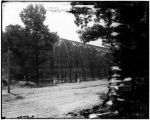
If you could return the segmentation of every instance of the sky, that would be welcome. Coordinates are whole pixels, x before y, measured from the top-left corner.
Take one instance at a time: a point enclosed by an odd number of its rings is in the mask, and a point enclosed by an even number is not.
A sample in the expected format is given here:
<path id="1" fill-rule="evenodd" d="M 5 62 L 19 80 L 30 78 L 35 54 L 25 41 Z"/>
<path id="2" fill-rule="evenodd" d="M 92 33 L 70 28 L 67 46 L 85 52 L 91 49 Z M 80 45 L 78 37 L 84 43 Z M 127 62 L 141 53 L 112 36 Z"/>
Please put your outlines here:
<path id="1" fill-rule="evenodd" d="M 66 11 L 70 10 L 71 7 L 70 2 L 7 2 L 2 4 L 2 29 L 5 30 L 5 27 L 11 24 L 14 25 L 18 24 L 24 27 L 24 25 L 19 16 L 20 12 L 29 5 L 32 4 L 43 4 L 43 5 L 47 12 L 46 13 L 46 19 L 44 23 L 44 24 L 49 26 L 49 30 L 52 32 L 57 32 L 57 33 L 61 39 L 62 38 L 75 41 L 81 42 L 79 38 L 77 33 L 75 32 L 79 29 L 78 28 L 74 23 L 75 18 L 74 15 L 67 12 Z M 87 43 L 90 44 L 98 46 L 102 46 L 101 44 L 101 40 L 96 40 L 98 41 L 94 41 Z"/>

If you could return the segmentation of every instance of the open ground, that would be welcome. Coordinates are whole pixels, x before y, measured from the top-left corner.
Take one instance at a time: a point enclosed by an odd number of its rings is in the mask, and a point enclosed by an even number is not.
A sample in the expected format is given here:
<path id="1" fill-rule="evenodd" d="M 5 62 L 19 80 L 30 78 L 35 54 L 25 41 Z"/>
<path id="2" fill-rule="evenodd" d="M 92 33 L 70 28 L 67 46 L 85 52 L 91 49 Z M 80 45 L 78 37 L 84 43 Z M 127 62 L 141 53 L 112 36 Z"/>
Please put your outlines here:
<path id="1" fill-rule="evenodd" d="M 69 83 L 59 84 L 52 86 L 40 87 L 36 88 L 36 87 L 32 88 L 26 87 L 13 87 L 10 94 L 8 94 L 6 89 L 2 89 L 2 116 L 8 118 L 16 118 L 20 116 L 34 116 L 34 118 L 65 118 L 67 113 L 73 111 L 79 111 L 83 109 L 91 108 L 96 105 L 100 104 L 102 101 L 100 98 L 100 94 L 103 93 L 107 93 L 108 89 L 107 86 L 108 82 L 105 78 L 104 80 L 100 80 L 92 81 L 77 83 Z"/>

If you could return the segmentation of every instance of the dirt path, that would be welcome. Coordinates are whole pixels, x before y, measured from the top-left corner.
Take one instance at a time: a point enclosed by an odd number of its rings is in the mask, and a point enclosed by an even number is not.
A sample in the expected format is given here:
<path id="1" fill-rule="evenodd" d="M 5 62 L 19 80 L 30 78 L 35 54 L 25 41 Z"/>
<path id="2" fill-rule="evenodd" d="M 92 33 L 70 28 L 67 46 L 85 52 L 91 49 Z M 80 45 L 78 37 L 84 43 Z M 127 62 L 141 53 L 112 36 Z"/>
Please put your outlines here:
<path id="1" fill-rule="evenodd" d="M 30 116 L 34 115 L 35 118 L 63 118 L 65 114 L 74 110 L 77 110 L 89 108 L 102 102 L 100 101 L 99 97 L 99 93 L 105 92 L 106 93 L 108 89 L 107 88 L 107 80 L 96 80 L 98 81 L 93 81 L 78 83 L 72 83 L 60 84 L 56 86 L 45 87 L 41 88 L 15 88 L 11 90 L 12 94 L 8 94 L 5 89 L 2 92 L 2 116 L 8 118 L 16 118 L 20 116 L 26 116 L 26 115 Z"/>

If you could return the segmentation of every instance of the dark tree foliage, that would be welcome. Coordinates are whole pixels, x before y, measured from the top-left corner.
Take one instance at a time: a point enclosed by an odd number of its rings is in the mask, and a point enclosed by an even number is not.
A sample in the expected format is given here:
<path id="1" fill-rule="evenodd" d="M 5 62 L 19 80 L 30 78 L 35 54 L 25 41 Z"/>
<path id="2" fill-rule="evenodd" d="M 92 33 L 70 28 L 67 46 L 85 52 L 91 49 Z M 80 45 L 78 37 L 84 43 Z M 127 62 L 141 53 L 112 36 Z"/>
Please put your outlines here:
<path id="1" fill-rule="evenodd" d="M 43 51 L 52 49 L 55 42 L 58 41 L 58 37 L 56 33 L 50 33 L 48 27 L 49 26 L 44 25 L 44 23 L 46 16 L 46 12 L 45 8 L 41 5 L 37 5 L 33 6 L 32 4 L 27 7 L 28 8 L 23 9 L 23 10 L 20 14 L 21 19 L 29 33 L 32 38 L 33 45 L 34 51 L 33 49 L 33 53 L 35 57 L 34 59 L 35 59 L 35 75 L 37 83 L 38 84 L 39 65 L 39 64 L 44 63 L 42 62 L 46 60 L 45 59 L 41 59 L 40 61 L 39 57 L 44 58 L 43 55 L 45 56 Z"/>
<path id="2" fill-rule="evenodd" d="M 20 27 L 22 26 L 16 25 L 8 25 L 5 30 L 5 32 L 2 32 L 2 55 L 7 56 L 4 54 L 7 54 L 8 48 L 9 47 L 12 52 L 11 59 L 12 69 L 13 69 L 13 65 L 15 70 L 17 65 L 18 66 L 21 68 L 21 73 L 24 75 L 22 76 L 27 76 L 28 68 L 34 68 L 34 69 L 36 76 L 36 81 L 38 85 L 38 79 L 39 65 L 41 65 L 48 61 L 49 57 L 47 52 L 52 51 L 54 44 L 59 38 L 57 34 L 57 33 L 49 31 L 48 26 L 44 25 L 45 16 L 46 12 L 43 6 L 39 5 L 34 5 L 36 6 L 30 5 L 27 8 L 22 11 L 20 15 L 21 19 L 25 25 L 25 28 Z M 5 61 L 3 58 L 3 63 L 5 63 Z M 16 73 L 11 73 L 14 74 Z"/>
<path id="3" fill-rule="evenodd" d="M 148 6 L 149 6 L 148 2 L 72 2 L 72 8 L 71 12 L 75 15 L 76 19 L 75 22 L 80 28 L 79 33 L 80 37 L 83 42 L 87 42 L 101 38 L 103 41 L 104 45 L 109 45 L 112 50 L 114 50 L 114 55 L 115 61 L 116 63 L 121 65 L 124 70 L 126 75 L 129 76 L 135 76 L 139 75 L 140 76 L 147 77 L 148 73 L 148 42 L 149 44 L 148 35 L 148 29 L 149 31 L 148 24 Z M 91 27 L 89 24 L 91 21 L 95 23 Z M 84 5 L 86 7 L 80 7 L 80 5 Z M 93 16 L 96 18 L 92 19 L 92 17 Z M 86 6 L 88 5 L 92 6 L 90 7 Z M 102 21 L 105 24 L 101 24 Z M 112 25 L 116 23 L 116 26 Z"/>
<path id="4" fill-rule="evenodd" d="M 7 54 L 8 48 L 12 51 L 11 60 L 12 68 L 14 65 L 18 65 L 22 67 L 24 75 L 25 75 L 25 73 L 24 68 L 28 58 L 30 54 L 31 48 L 32 48 L 31 46 L 30 39 L 26 30 L 20 26 L 18 25 L 8 25 L 5 30 L 6 31 L 2 33 L 2 55 L 5 60 L 5 56 L 3 55 Z M 5 64 L 5 61 L 3 59 L 2 60 Z"/>
<path id="5" fill-rule="evenodd" d="M 71 2 L 72 8 L 69 12 L 75 15 L 75 23 L 80 29 L 78 32 L 80 36 L 82 42 L 87 42 L 102 39 L 103 43 L 106 47 L 109 47 L 113 54 L 114 63 L 122 68 L 122 76 L 127 77 L 129 76 L 133 78 L 132 82 L 133 94 L 133 99 L 140 99 L 144 98 L 148 105 L 148 96 L 149 74 L 149 37 L 149 3 L 145 1 L 119 1 L 109 2 L 105 1 L 97 2 L 93 2 Z M 141 87 L 137 89 L 137 85 L 136 83 L 140 77 L 142 77 L 144 81 Z M 144 94 L 140 98 L 138 94 Z"/>
<path id="6" fill-rule="evenodd" d="M 114 57 L 118 60 L 115 61 L 120 63 L 124 69 L 127 69 L 129 75 L 137 75 L 137 73 L 144 74 L 145 74 L 144 70 L 148 69 L 148 15 L 148 2 L 72 2 L 72 8 L 71 12 L 75 15 L 76 19 L 75 22 L 80 28 L 79 33 L 80 37 L 83 42 L 87 42 L 101 38 L 106 45 L 110 44 L 113 49 L 115 49 L 119 48 L 115 54 L 118 54 Z M 93 7 L 79 7 L 79 5 L 90 5 Z M 92 22 L 91 21 L 95 23 L 93 25 L 89 27 L 88 23 Z M 114 26 L 111 24 L 119 24 L 118 26 Z M 103 21 L 104 25 L 100 24 L 101 21 Z M 92 20 L 92 16 L 95 16 L 94 20 Z M 117 32 L 117 35 L 112 34 Z M 137 67 L 139 68 L 141 69 L 137 69 Z M 78 5 L 77 7 L 75 6 Z M 130 67 L 128 68 L 125 67 Z"/>

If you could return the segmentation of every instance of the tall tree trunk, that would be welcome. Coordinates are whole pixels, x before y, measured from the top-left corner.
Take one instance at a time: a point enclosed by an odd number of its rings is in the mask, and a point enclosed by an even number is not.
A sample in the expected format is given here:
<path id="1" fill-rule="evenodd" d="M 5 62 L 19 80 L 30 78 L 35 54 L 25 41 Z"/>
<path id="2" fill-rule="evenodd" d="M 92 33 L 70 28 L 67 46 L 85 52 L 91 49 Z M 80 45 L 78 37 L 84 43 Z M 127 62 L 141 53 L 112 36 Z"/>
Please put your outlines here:
<path id="1" fill-rule="evenodd" d="M 36 66 L 35 64 L 36 75 L 35 78 L 37 86 L 39 84 L 38 77 L 39 72 L 38 59 L 38 53 L 36 53 L 36 58 L 35 62 Z"/>
<path id="2" fill-rule="evenodd" d="M 101 79 L 100 68 L 99 64 L 97 62 L 97 67 L 98 71 L 99 79 Z"/>
<path id="3" fill-rule="evenodd" d="M 94 80 L 93 67 L 92 62 L 90 62 L 90 70 L 91 78 Z"/>
<path id="4" fill-rule="evenodd" d="M 39 54 L 38 43 L 38 39 L 36 39 L 36 42 L 35 51 L 36 49 L 35 54 L 35 78 L 37 86 L 39 83 L 38 79 L 39 75 L 38 77 L 39 72 L 39 68 L 38 64 Z"/>
<path id="5" fill-rule="evenodd" d="M 84 79 L 86 82 L 86 75 L 83 62 L 82 59 L 80 59 L 83 72 Z"/>
<path id="6" fill-rule="evenodd" d="M 77 63 L 77 59 L 76 61 L 76 66 L 75 64 L 76 68 L 75 76 L 75 80 L 77 83 L 77 76 L 78 78 L 77 73 L 77 66 L 78 68 Z"/>
<path id="7" fill-rule="evenodd" d="M 8 56 L 7 60 L 8 64 L 8 93 L 10 93 L 10 80 L 11 79 L 10 75 L 11 77 L 10 72 L 10 49 L 8 47 Z"/>
<path id="8" fill-rule="evenodd" d="M 66 83 L 67 79 L 66 77 L 66 73 L 64 73 L 64 83 Z"/>
<path id="9" fill-rule="evenodd" d="M 53 79 L 55 79 L 56 75 L 55 68 L 56 70 L 56 63 L 55 50 L 55 45 L 54 43 L 53 50 L 53 61 L 54 59 L 53 64 Z"/>
<path id="10" fill-rule="evenodd" d="M 49 76 L 48 74 L 49 78 L 49 81 L 51 81 L 51 65 L 50 54 L 50 50 L 48 55 L 49 55 L 48 59 L 49 57 L 48 63 L 49 61 Z"/>
<path id="11" fill-rule="evenodd" d="M 93 81 L 95 77 L 95 71 L 94 70 L 95 66 L 93 61 L 92 68 L 93 73 L 92 71 L 93 75 Z"/>
<path id="12" fill-rule="evenodd" d="M 61 80 L 63 83 L 63 76 L 64 78 L 63 73 L 63 68 L 61 63 Z"/>
<path id="13" fill-rule="evenodd" d="M 63 63 L 65 63 L 63 62 L 63 59 L 60 62 L 61 63 L 61 82 L 63 83 L 63 78 L 64 76 L 63 76 Z M 61 58 L 63 58 L 62 56 Z M 62 63 L 63 62 L 63 63 Z"/>
<path id="14" fill-rule="evenodd" d="M 71 83 L 72 81 L 72 69 L 71 62 L 70 60 L 69 67 L 69 72 L 70 76 L 69 74 L 70 80 Z"/>

